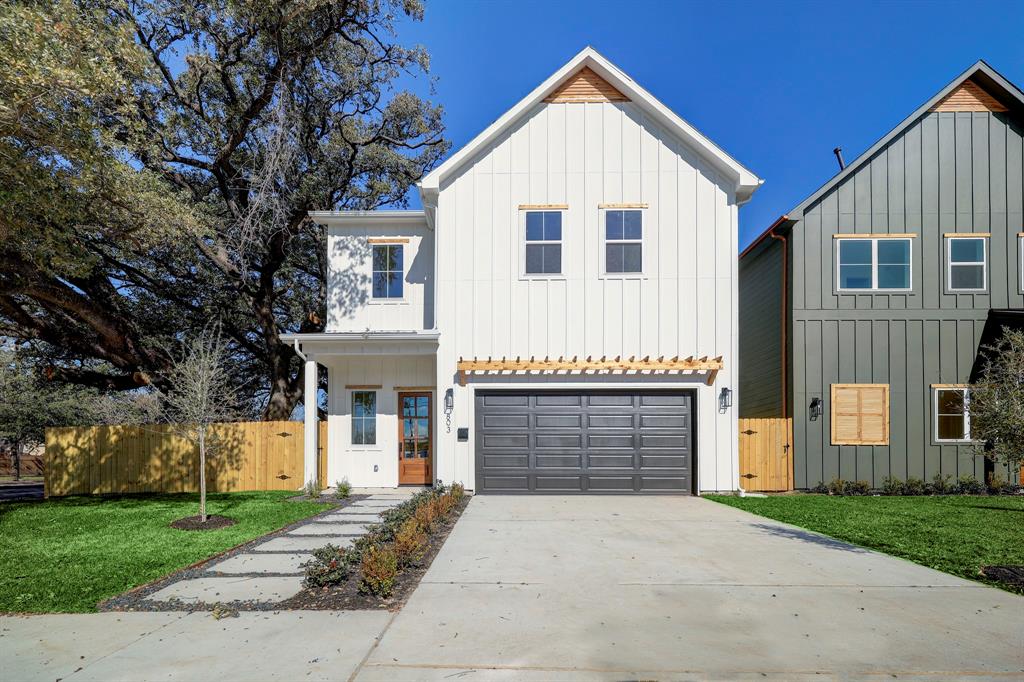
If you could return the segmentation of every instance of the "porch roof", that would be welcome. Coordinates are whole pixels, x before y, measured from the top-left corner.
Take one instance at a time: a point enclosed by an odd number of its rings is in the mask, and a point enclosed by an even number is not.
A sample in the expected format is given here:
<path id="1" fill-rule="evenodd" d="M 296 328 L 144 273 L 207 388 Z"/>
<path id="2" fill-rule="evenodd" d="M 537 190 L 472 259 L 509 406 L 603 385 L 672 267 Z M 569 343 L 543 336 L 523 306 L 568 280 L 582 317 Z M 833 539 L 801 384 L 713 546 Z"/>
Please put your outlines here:
<path id="1" fill-rule="evenodd" d="M 291 344 L 299 352 L 306 355 L 320 356 L 335 355 L 423 355 L 436 353 L 440 332 L 433 330 L 367 330 L 363 331 L 330 332 L 301 334 L 282 334 L 280 339 Z"/>

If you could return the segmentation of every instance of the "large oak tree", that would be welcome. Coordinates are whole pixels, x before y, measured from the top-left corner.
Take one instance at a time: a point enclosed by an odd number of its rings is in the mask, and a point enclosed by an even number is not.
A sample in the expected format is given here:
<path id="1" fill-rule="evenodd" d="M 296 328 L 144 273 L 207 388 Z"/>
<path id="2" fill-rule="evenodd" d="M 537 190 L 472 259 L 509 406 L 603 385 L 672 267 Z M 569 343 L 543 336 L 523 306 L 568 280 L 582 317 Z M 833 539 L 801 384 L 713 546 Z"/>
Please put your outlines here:
<path id="1" fill-rule="evenodd" d="M 0 333 L 14 337 L 47 357 L 53 379 L 116 389 L 132 388 L 167 374 L 174 345 L 217 318 L 231 344 L 232 366 L 241 388 L 259 397 L 266 419 L 287 419 L 302 396 L 301 364 L 279 335 L 286 331 L 321 331 L 327 302 L 323 233 L 307 219 L 307 211 L 403 205 L 408 190 L 446 151 L 440 107 L 401 87 L 429 71 L 426 51 L 397 43 L 396 21 L 423 18 L 419 0 L 242 0 L 199 3 L 177 0 L 57 0 L 47 3 L 19 3 L 0 10 L 0 182 L 7 187 L 0 213 Z"/>

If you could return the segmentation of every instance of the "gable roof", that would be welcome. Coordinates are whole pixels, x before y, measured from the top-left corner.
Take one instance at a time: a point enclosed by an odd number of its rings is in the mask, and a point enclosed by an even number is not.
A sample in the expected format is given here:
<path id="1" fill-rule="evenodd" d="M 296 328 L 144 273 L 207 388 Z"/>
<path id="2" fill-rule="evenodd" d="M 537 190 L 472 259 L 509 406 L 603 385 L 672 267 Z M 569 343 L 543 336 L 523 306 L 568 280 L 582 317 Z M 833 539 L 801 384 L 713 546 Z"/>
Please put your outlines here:
<path id="1" fill-rule="evenodd" d="M 584 69 L 589 69 L 615 91 L 636 104 L 654 120 L 689 144 L 718 171 L 725 177 L 733 181 L 738 203 L 746 202 L 763 181 L 692 126 L 673 112 L 591 47 L 587 47 L 578 54 L 467 144 L 423 178 L 419 184 L 425 206 L 433 206 L 437 201 L 431 199 L 439 190 L 441 183 L 459 169 L 481 149 L 495 140 L 537 104 L 554 94 L 562 86 Z"/>
<path id="2" fill-rule="evenodd" d="M 1011 111 L 1024 111 L 1024 93 L 1015 85 L 1000 74 L 983 60 L 979 60 L 958 76 L 901 122 L 893 129 L 793 209 L 786 214 L 790 220 L 795 221 L 802 219 L 804 211 L 812 204 L 867 162 L 879 151 L 923 116 L 941 105 L 963 85 L 968 82 L 979 88 L 993 100 Z"/>

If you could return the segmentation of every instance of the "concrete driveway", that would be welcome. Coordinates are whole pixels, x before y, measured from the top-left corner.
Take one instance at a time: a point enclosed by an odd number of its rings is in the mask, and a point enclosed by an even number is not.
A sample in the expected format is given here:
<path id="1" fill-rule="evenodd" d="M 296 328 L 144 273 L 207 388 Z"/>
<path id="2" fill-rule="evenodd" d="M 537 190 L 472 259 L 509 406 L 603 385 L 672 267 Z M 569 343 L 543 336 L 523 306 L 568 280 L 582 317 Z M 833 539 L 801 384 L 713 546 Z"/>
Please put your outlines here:
<path id="1" fill-rule="evenodd" d="M 635 680 L 884 678 L 915 679 L 1024 679 L 1024 598 L 845 544 L 705 500 L 673 497 L 475 497 L 408 604 L 398 615 L 385 612 L 250 612 L 218 621 L 206 613 L 123 613 L 0 619 L 0 679 L 21 680 L 314 680 Z"/>
<path id="2" fill-rule="evenodd" d="M 810 678 L 826 674 L 842 676 L 1001 677 L 1020 678 L 1024 669 L 1024 598 L 806 532 L 706 500 L 674 497 L 488 497 L 475 497 L 420 586 L 359 671 L 360 680 L 480 679 L 495 680 L 671 679 Z"/>

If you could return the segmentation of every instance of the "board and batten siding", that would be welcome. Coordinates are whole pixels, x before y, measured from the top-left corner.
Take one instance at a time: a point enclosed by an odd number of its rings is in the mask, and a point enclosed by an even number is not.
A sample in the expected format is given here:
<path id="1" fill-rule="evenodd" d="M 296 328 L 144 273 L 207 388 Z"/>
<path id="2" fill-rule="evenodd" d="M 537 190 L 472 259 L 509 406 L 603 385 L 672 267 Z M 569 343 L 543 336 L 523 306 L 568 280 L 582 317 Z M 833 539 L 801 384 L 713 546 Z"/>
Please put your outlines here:
<path id="1" fill-rule="evenodd" d="M 983 465 L 970 446 L 938 445 L 933 438 L 932 383 L 967 383 L 989 308 L 1022 308 L 1018 232 L 1024 229 L 1022 127 L 1003 112 L 934 112 L 925 114 L 847 178 L 807 208 L 791 233 L 794 418 L 795 442 L 795 486 L 805 488 L 835 477 L 867 480 L 878 486 L 886 476 L 930 478 L 938 473 L 983 475 Z M 836 233 L 912 233 L 912 292 L 871 294 L 836 294 Z M 891 384 L 891 439 L 889 447 L 831 446 L 829 385 L 854 382 Z M 988 292 L 976 294 L 946 294 L 944 233 L 989 232 Z M 807 406 L 815 396 L 825 401 L 823 418 L 809 422 Z"/>
<path id="2" fill-rule="evenodd" d="M 783 277 L 784 273 L 783 246 L 778 240 L 767 238 L 739 261 L 739 356 L 741 361 L 737 401 L 740 418 L 767 418 L 784 416 L 786 412 L 782 387 L 783 377 Z"/>
<path id="3" fill-rule="evenodd" d="M 456 396 L 451 434 L 439 428 L 439 478 L 473 482 L 472 434 L 468 442 L 455 441 L 456 427 L 473 425 L 473 386 L 581 383 L 590 387 L 640 385 L 678 386 L 697 390 L 698 481 L 701 489 L 735 489 L 737 455 L 735 410 L 719 415 L 715 394 L 735 382 L 737 209 L 731 188 L 696 152 L 649 121 L 634 103 L 625 102 L 541 103 L 441 186 L 438 203 L 438 317 L 441 334 L 438 356 L 438 387 L 452 387 Z M 723 356 L 724 367 L 714 387 L 705 387 L 701 377 L 537 376 L 472 377 L 467 388 L 458 387 L 454 371 L 459 358 L 598 356 Z M 644 276 L 604 276 L 600 269 L 603 225 L 600 203 L 644 203 Z M 521 205 L 564 204 L 562 252 L 563 276 L 540 278 L 522 276 L 523 229 Z"/>
<path id="4" fill-rule="evenodd" d="M 363 226 L 327 227 L 328 271 L 327 332 L 363 331 L 367 329 L 413 331 L 433 328 L 433 287 L 429 277 L 433 267 L 434 233 L 425 225 L 411 227 L 407 224 L 383 225 L 379 221 Z M 402 244 L 403 250 L 404 279 L 402 299 L 372 299 L 372 247 L 384 243 Z"/>

